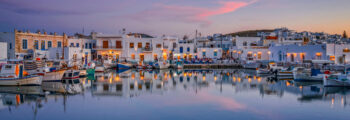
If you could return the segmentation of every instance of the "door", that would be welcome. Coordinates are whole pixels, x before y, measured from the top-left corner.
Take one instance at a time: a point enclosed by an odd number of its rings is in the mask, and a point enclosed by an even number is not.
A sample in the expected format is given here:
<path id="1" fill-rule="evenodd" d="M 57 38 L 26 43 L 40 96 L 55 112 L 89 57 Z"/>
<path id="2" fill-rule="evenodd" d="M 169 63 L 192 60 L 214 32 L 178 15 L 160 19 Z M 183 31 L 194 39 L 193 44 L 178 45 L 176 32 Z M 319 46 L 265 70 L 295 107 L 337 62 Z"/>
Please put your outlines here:
<path id="1" fill-rule="evenodd" d="M 140 62 L 143 62 L 144 60 L 144 55 L 142 53 L 140 56 Z"/>
<path id="2" fill-rule="evenodd" d="M 116 48 L 122 48 L 122 42 L 120 41 L 116 41 Z"/>

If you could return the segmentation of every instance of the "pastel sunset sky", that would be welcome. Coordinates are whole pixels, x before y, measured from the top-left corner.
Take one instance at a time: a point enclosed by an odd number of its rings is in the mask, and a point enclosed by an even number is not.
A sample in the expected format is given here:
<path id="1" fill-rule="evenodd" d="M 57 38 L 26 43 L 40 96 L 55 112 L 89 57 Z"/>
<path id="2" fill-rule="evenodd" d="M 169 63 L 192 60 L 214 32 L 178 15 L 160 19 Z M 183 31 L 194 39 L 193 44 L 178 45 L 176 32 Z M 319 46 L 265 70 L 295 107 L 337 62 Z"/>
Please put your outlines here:
<path id="1" fill-rule="evenodd" d="M 118 33 L 122 28 L 126 28 L 128 32 L 138 32 L 147 33 L 153 35 L 185 35 L 194 35 L 196 28 L 204 35 L 216 33 L 227 33 L 245 30 L 256 29 L 271 29 L 279 27 L 287 27 L 294 30 L 303 31 L 323 32 L 340 34 L 345 30 L 350 32 L 350 0 L 54 0 L 0 0 L 0 31 L 11 31 L 15 28 L 22 30 L 27 29 L 34 31 L 38 29 L 44 29 L 49 32 L 65 32 L 71 34 L 79 32 L 84 28 L 86 34 L 95 31 L 105 33 Z"/>

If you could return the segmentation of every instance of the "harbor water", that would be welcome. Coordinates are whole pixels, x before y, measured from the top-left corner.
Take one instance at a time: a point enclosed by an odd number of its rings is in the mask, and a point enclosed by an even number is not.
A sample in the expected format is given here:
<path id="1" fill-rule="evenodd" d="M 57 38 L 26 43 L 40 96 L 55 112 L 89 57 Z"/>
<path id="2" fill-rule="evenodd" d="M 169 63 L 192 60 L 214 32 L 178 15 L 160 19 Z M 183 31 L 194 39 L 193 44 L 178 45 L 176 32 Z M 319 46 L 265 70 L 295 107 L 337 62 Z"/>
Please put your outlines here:
<path id="1" fill-rule="evenodd" d="M 324 88 L 322 83 L 299 83 L 287 80 L 278 80 L 271 77 L 262 76 L 258 75 L 253 71 L 237 69 L 231 70 L 163 70 L 149 71 L 145 70 L 141 71 L 136 70 L 120 71 L 113 70 L 103 73 L 95 73 L 95 75 L 77 79 L 69 80 L 63 80 L 60 82 L 45 82 L 40 86 L 24 86 L 18 87 L 0 86 L 0 114 L 1 120 L 21 119 L 26 120 L 36 119 L 41 120 L 69 120 L 80 119 L 85 120 L 92 119 L 96 120 L 109 119 L 149 119 L 153 120 L 158 119 L 172 119 L 176 120 L 181 119 L 209 120 L 218 119 L 255 119 L 259 120 L 274 119 L 292 120 L 299 119 L 336 119 L 338 120 L 350 118 L 350 107 L 348 102 L 350 94 L 350 89 L 336 87 Z"/>

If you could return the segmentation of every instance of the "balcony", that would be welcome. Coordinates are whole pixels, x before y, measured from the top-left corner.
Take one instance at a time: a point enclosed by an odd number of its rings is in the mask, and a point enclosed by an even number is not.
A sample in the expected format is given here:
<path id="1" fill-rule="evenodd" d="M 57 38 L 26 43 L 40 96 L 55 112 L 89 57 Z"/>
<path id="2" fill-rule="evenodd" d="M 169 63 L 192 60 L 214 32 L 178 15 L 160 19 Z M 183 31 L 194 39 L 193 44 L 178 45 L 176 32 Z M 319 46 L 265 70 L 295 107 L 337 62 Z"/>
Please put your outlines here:
<path id="1" fill-rule="evenodd" d="M 122 46 L 111 46 L 105 47 L 107 46 L 95 46 L 97 47 L 93 47 L 97 50 L 122 50 Z"/>
<path id="2" fill-rule="evenodd" d="M 146 48 L 142 48 L 142 52 L 152 52 L 153 50 L 153 48 L 151 47 L 144 47 Z"/>

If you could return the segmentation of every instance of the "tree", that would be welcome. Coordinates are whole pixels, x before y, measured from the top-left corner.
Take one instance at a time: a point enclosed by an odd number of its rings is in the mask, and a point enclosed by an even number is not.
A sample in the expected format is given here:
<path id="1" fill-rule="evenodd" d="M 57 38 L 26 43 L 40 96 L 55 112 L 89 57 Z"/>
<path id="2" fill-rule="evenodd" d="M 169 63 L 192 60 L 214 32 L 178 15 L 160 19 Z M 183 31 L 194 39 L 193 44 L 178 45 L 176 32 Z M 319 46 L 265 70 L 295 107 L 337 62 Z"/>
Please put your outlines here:
<path id="1" fill-rule="evenodd" d="M 343 38 L 348 38 L 347 33 L 346 35 L 346 31 L 344 31 L 343 34 Z"/>

